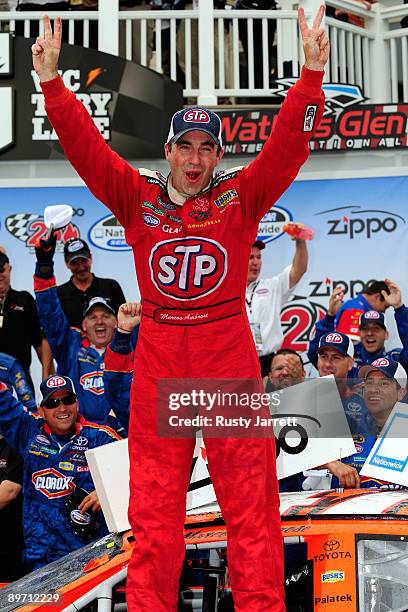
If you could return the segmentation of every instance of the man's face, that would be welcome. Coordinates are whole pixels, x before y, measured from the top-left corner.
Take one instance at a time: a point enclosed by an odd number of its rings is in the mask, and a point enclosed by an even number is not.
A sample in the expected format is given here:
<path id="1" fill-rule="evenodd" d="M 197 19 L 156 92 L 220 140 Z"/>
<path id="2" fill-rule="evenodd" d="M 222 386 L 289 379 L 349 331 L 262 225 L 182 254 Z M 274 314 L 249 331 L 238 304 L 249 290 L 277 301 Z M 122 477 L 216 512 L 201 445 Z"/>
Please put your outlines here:
<path id="1" fill-rule="evenodd" d="M 382 350 L 384 347 L 385 340 L 388 338 L 388 333 L 382 326 L 377 323 L 373 322 L 369 322 L 364 325 L 360 330 L 360 339 L 364 349 L 371 353 L 376 353 Z"/>
<path id="2" fill-rule="evenodd" d="M 381 293 L 378 293 L 371 295 L 369 301 L 372 308 L 373 309 L 379 312 L 380 312 L 384 313 L 388 307 L 389 305 L 385 301 Z"/>
<path id="3" fill-rule="evenodd" d="M 372 371 L 366 377 L 364 385 L 364 400 L 368 410 L 375 418 L 381 416 L 386 419 L 397 401 L 399 401 L 404 396 L 404 390 L 398 385 L 396 380 L 388 378 L 383 372 L 377 371 Z"/>
<path id="4" fill-rule="evenodd" d="M 89 258 L 79 257 L 72 261 L 67 263 L 66 264 L 72 275 L 80 281 L 86 280 L 89 276 L 91 270 L 92 264 L 92 257 Z"/>
<path id="5" fill-rule="evenodd" d="M 260 274 L 261 269 L 262 265 L 262 257 L 261 252 L 259 248 L 252 246 L 248 265 L 247 280 L 247 284 L 256 281 Z"/>
<path id="6" fill-rule="evenodd" d="M 329 347 L 325 347 L 318 351 L 318 355 L 317 368 L 320 376 L 332 375 L 338 379 L 346 379 L 349 371 L 352 367 L 353 363 L 353 359 L 349 356 L 345 356 L 336 349 Z"/>
<path id="7" fill-rule="evenodd" d="M 184 135 L 176 142 L 171 145 L 165 143 L 165 155 L 170 167 L 173 187 L 179 192 L 187 196 L 194 196 L 206 188 L 210 181 L 215 168 L 221 159 L 223 154 L 223 149 L 218 153 L 218 147 L 211 137 L 205 133 L 200 131 L 192 131 Z"/>
<path id="8" fill-rule="evenodd" d="M 0 267 L 0 295 L 2 295 L 6 294 L 10 287 L 10 281 L 11 265 L 8 263 L 4 263 L 2 267 Z"/>
<path id="9" fill-rule="evenodd" d="M 58 406 L 51 408 L 40 405 L 39 408 L 39 413 L 49 426 L 52 432 L 57 435 L 65 435 L 75 431 L 75 425 L 78 414 L 78 403 L 73 395 L 66 390 L 56 390 L 51 397 L 52 400 L 57 400 L 63 398 L 69 398 L 75 401 L 72 403 L 65 405 L 61 400 Z"/>
<path id="10" fill-rule="evenodd" d="M 82 328 L 91 344 L 98 348 L 105 348 L 111 341 L 117 324 L 117 320 L 113 313 L 103 306 L 94 306 L 84 318 L 82 324 Z"/>
<path id="11" fill-rule="evenodd" d="M 305 377 L 305 372 L 299 358 L 295 355 L 291 354 L 280 354 L 273 358 L 269 375 L 273 388 L 277 390 L 292 386 L 303 381 Z"/>

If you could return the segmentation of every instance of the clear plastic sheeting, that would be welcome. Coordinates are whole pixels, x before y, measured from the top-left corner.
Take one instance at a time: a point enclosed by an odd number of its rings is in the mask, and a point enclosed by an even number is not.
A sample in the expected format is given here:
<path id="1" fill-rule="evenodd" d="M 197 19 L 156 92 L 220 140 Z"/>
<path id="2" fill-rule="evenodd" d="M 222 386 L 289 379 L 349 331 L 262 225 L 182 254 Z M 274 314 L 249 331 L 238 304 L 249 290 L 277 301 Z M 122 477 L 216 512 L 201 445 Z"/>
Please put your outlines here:
<path id="1" fill-rule="evenodd" d="M 110 559 L 121 551 L 123 540 L 122 534 L 111 534 L 93 542 L 33 572 L 4 588 L 0 590 L 0 612 L 9 612 L 34 603 L 48 603 L 52 604 L 57 601 L 51 597 L 58 594 L 59 589 L 84 575 L 84 568 L 91 561 L 107 555 Z M 62 608 L 65 608 L 63 594 L 56 604 Z"/>
<path id="2" fill-rule="evenodd" d="M 408 612 L 408 539 L 403 536 L 396 538 L 379 537 L 375 539 L 359 539 L 357 547 L 359 607 L 359 612 Z"/>

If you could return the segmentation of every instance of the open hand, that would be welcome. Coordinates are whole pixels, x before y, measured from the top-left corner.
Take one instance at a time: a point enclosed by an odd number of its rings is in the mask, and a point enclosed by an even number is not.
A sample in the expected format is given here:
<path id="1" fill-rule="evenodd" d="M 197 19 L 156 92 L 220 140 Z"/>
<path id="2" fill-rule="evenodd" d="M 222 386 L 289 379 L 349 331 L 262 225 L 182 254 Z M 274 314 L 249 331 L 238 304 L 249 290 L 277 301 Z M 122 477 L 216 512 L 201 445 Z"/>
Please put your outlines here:
<path id="1" fill-rule="evenodd" d="M 298 20 L 300 31 L 302 37 L 305 59 L 305 67 L 312 70 L 323 70 L 328 60 L 330 47 L 328 37 L 326 31 L 320 27 L 325 13 L 325 8 L 323 4 L 319 9 L 315 17 L 312 28 L 308 27 L 303 8 L 299 8 L 298 13 Z"/>
<path id="2" fill-rule="evenodd" d="M 58 75 L 58 61 L 61 48 L 62 22 L 60 17 L 57 17 L 54 22 L 54 32 L 53 32 L 50 19 L 46 14 L 43 19 L 44 27 L 44 37 L 36 37 L 36 41 L 32 46 L 32 58 L 34 68 L 42 83 L 53 79 Z"/>

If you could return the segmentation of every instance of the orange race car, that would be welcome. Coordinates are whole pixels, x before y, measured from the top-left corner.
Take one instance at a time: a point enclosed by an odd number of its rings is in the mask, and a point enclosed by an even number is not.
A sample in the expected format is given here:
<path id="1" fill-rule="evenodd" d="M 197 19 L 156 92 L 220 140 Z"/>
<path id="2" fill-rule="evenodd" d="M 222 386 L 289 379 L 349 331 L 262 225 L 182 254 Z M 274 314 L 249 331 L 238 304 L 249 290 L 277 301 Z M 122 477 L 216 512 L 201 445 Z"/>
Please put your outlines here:
<path id="1" fill-rule="evenodd" d="M 287 612 L 306 612 L 314 610 L 321 612 L 408 612 L 408 491 L 398 490 L 361 489 L 342 492 L 326 491 L 281 494 L 282 529 L 285 545 Z M 60 611 L 72 612 L 82 609 L 104 611 L 125 610 L 123 590 L 116 587 L 124 583 L 129 559 L 134 542 L 131 533 L 111 534 L 9 585 L 0 590 L 0 612 L 41 610 L 45 612 Z M 185 535 L 187 554 L 181 585 L 179 611 L 202 610 L 208 612 L 225 612 L 234 610 L 229 590 L 225 553 L 227 543 L 225 526 L 217 504 L 189 512 L 186 521 Z"/>

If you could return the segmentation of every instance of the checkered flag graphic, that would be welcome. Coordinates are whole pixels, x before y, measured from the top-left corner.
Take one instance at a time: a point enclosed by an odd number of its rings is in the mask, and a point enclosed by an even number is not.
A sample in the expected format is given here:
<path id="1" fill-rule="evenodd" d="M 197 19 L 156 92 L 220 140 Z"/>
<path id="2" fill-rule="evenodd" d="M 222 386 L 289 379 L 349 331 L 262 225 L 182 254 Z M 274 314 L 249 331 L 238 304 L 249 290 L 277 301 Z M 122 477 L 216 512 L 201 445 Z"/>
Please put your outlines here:
<path id="1" fill-rule="evenodd" d="M 17 214 L 8 216 L 5 222 L 7 230 L 15 237 L 24 242 L 26 242 L 30 235 L 27 230 L 31 223 L 36 220 L 42 218 L 39 214 L 23 213 L 19 213 Z"/>

